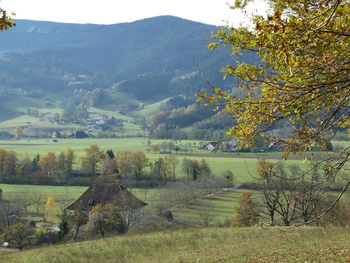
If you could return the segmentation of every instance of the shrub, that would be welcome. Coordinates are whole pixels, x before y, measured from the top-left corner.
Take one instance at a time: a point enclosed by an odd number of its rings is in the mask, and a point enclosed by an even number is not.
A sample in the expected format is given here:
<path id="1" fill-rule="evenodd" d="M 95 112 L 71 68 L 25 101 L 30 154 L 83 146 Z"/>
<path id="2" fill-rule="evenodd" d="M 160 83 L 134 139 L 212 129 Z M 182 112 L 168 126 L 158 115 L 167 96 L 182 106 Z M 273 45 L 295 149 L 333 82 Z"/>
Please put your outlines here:
<path id="1" fill-rule="evenodd" d="M 232 223 L 232 226 L 251 226 L 256 225 L 259 221 L 259 214 L 257 210 L 257 205 L 252 198 L 252 194 L 249 192 L 243 192 L 240 197 L 238 201 L 238 205 L 235 209 L 236 213 L 236 215 Z"/>

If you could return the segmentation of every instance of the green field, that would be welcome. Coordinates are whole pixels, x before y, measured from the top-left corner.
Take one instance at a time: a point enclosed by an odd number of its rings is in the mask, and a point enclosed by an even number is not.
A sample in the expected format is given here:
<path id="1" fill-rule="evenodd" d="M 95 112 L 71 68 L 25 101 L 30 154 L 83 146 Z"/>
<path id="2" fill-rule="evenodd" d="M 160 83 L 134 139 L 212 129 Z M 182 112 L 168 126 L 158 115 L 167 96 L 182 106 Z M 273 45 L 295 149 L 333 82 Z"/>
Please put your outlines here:
<path id="1" fill-rule="evenodd" d="M 208 216 L 212 217 L 212 221 L 210 222 L 209 226 L 226 225 L 233 221 L 232 220 L 235 214 L 234 208 L 237 206 L 238 199 L 240 195 L 244 190 L 231 190 L 229 191 L 223 192 L 192 202 L 189 204 L 182 205 L 175 209 L 173 211 L 174 218 L 179 221 L 191 226 L 200 226 L 202 223 L 202 217 Z"/>
<path id="2" fill-rule="evenodd" d="M 70 147 L 75 151 L 76 156 L 81 157 L 84 153 L 84 149 L 93 144 L 99 145 L 100 149 L 104 151 L 111 149 L 116 153 L 123 150 L 136 151 L 144 151 L 149 159 L 154 161 L 163 155 L 157 153 L 147 152 L 147 139 L 139 138 L 123 138 L 119 139 L 60 139 L 56 142 L 46 139 L 21 140 L 21 141 L 12 140 L 6 141 L 0 141 L 0 149 L 17 151 L 19 157 L 29 156 L 31 158 L 38 154 L 42 155 L 48 152 L 53 152 L 57 154 L 65 150 Z M 231 170 L 234 174 L 236 179 L 236 183 L 252 182 L 252 178 L 256 173 L 256 164 L 257 158 L 273 158 L 272 162 L 280 159 L 281 153 L 252 154 L 248 153 L 232 154 L 213 154 L 210 152 L 202 150 L 198 150 L 198 145 L 201 141 L 178 141 L 180 147 L 185 148 L 189 150 L 189 154 L 177 153 L 173 153 L 172 156 L 176 156 L 178 160 L 177 175 L 179 177 L 183 176 L 181 165 L 183 159 L 186 158 L 198 160 L 205 159 L 212 169 L 213 173 L 219 173 L 226 170 Z M 289 164 L 298 163 L 303 164 L 298 160 L 288 160 Z M 158 144 L 163 140 L 151 140 L 152 144 Z M 77 158 L 76 167 L 79 168 L 79 158 Z"/>
<path id="3" fill-rule="evenodd" d="M 113 110 L 109 110 L 92 107 L 91 107 L 88 109 L 90 118 L 95 118 L 102 115 L 111 116 L 118 119 L 127 120 L 132 120 L 132 118 L 125 115 L 120 114 L 118 111 Z"/>
<path id="4" fill-rule="evenodd" d="M 139 115 L 144 117 L 147 119 L 151 118 L 151 117 L 155 116 L 155 114 L 159 111 L 161 107 L 165 105 L 165 103 L 171 98 L 167 98 L 167 99 L 162 100 L 155 103 L 146 105 L 143 109 L 136 112 L 134 113 L 137 115 Z"/>
<path id="5" fill-rule="evenodd" d="M 324 263 L 333 262 L 350 262 L 350 228 L 332 228 L 328 229 L 307 227 L 303 228 L 250 228 L 224 228 L 188 229 L 179 231 L 161 232 L 137 235 L 127 235 L 118 237 L 46 247 L 16 253 L 0 254 L 2 262 L 11 263 L 93 263 L 97 262 L 140 263 L 191 263 L 195 262 L 212 263 L 224 262 L 229 263 L 251 262 L 262 263 L 282 262 L 286 263 L 307 262 L 320 262 Z"/>

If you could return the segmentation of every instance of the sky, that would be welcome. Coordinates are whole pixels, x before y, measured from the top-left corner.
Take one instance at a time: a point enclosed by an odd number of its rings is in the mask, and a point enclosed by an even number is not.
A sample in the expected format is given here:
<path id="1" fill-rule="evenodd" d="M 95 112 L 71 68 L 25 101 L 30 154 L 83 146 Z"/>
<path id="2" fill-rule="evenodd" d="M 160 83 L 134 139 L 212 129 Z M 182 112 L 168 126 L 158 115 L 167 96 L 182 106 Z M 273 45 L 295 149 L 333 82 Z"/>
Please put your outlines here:
<path id="1" fill-rule="evenodd" d="M 145 18 L 163 15 L 171 15 L 203 23 L 215 25 L 225 25 L 227 21 L 232 25 L 236 25 L 247 20 L 239 11 L 229 9 L 227 2 L 233 3 L 235 0 L 0 0 L 0 7 L 8 11 L 16 13 L 15 19 L 25 19 L 49 21 L 75 23 L 113 24 L 115 23 L 130 22 Z M 266 8 L 263 0 L 256 0 L 256 3 L 251 7 L 258 11 L 265 10 Z"/>

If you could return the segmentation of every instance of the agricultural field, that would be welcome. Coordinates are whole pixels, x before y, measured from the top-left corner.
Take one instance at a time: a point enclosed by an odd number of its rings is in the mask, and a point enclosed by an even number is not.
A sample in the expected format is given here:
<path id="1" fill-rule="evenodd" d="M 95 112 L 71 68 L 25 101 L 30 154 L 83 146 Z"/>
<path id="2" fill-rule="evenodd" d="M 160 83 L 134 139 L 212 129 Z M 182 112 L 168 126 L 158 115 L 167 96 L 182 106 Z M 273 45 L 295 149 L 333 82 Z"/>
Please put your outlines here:
<path id="1" fill-rule="evenodd" d="M 39 248 L 18 253 L 0 254 L 2 261 L 8 263 L 48 263 L 67 263 L 112 262 L 129 263 L 133 262 L 154 263 L 158 262 L 179 263 L 201 262 L 205 263 L 224 262 L 236 263 L 243 262 L 254 262 L 259 263 L 282 262 L 288 263 L 303 262 L 350 262 L 350 242 L 349 238 L 350 232 L 349 228 L 327 228 L 329 229 L 310 227 L 296 228 L 292 227 L 258 228 L 251 228 L 210 228 L 160 232 L 137 235 L 128 235 L 110 238 Z"/>

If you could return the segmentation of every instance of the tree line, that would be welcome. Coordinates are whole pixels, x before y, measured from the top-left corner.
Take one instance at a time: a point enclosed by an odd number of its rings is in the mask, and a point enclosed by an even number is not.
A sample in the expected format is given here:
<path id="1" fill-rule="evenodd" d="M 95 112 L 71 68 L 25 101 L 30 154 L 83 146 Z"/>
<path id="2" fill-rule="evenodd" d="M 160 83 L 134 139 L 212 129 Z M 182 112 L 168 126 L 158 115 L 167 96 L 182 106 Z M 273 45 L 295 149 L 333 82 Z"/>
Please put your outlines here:
<path id="1" fill-rule="evenodd" d="M 7 183 L 50 184 L 57 185 L 61 184 L 82 185 L 87 185 L 94 181 L 109 181 L 120 180 L 132 183 L 140 183 L 148 181 L 150 185 L 155 184 L 164 184 L 169 181 L 175 181 L 179 169 L 181 166 L 181 172 L 194 181 L 203 176 L 209 176 L 212 172 L 208 164 L 204 159 L 200 161 L 185 159 L 180 163 L 176 156 L 170 154 L 159 157 L 153 161 L 148 158 L 143 151 L 130 151 L 126 150 L 115 153 L 111 149 L 103 152 L 98 145 L 92 145 L 84 149 L 84 155 L 77 157 L 76 153 L 70 148 L 58 153 L 51 152 L 41 155 L 37 154 L 33 159 L 27 156 L 20 158 L 15 151 L 0 149 L 0 183 Z M 167 142 L 165 142 L 156 147 L 161 147 L 165 150 L 174 147 Z"/>

